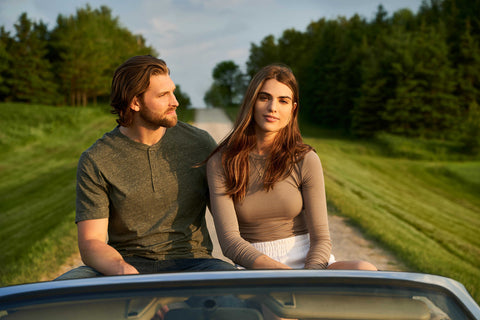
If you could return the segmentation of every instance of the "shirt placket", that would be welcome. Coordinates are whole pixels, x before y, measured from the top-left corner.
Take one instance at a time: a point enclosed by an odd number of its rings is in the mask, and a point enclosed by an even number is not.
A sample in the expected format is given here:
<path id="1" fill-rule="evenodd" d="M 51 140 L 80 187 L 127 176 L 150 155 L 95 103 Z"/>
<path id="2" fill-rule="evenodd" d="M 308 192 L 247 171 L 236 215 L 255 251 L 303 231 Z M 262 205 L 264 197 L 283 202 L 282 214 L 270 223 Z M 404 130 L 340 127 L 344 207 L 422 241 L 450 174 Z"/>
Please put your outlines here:
<path id="1" fill-rule="evenodd" d="M 151 176 L 151 180 L 153 192 L 157 192 L 157 188 L 156 187 L 158 182 L 158 178 L 157 175 L 158 171 L 156 157 L 156 150 L 150 147 L 147 151 L 149 164 Z"/>

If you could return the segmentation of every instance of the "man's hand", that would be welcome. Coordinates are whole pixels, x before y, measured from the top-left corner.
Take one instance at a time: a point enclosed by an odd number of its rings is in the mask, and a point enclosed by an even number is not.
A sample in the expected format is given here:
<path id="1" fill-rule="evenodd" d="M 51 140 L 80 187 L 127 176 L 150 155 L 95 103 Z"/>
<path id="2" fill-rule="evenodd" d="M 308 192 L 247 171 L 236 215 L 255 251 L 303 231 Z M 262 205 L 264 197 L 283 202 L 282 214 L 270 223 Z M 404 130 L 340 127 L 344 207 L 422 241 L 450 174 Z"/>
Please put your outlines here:
<path id="1" fill-rule="evenodd" d="M 111 275 L 120 275 L 135 274 L 139 274 L 139 273 L 136 268 L 131 265 L 127 263 L 122 259 L 122 261 L 119 265 L 119 267 L 118 271 L 114 274 Z"/>

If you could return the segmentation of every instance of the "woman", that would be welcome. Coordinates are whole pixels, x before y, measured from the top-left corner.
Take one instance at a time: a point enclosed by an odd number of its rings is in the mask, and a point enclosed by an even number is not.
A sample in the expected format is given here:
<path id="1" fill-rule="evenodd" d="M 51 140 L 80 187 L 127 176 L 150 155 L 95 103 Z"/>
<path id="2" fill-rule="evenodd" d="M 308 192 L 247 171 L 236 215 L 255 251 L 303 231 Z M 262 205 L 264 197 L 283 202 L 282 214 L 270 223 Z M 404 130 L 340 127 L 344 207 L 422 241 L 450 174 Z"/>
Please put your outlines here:
<path id="1" fill-rule="evenodd" d="M 335 262 L 331 257 L 331 249 L 323 175 L 320 160 L 312 147 L 303 143 L 298 126 L 297 119 L 299 104 L 298 86 L 295 78 L 289 67 L 278 65 L 270 65 L 262 69 L 254 76 L 249 85 L 233 130 L 220 144 L 209 157 L 207 164 L 207 173 L 210 191 L 211 209 L 215 223 L 217 234 L 224 255 L 240 266 L 250 269 L 285 269 L 296 268 L 319 269 L 354 269 L 377 270 L 374 266 L 366 262 L 356 261 Z"/>

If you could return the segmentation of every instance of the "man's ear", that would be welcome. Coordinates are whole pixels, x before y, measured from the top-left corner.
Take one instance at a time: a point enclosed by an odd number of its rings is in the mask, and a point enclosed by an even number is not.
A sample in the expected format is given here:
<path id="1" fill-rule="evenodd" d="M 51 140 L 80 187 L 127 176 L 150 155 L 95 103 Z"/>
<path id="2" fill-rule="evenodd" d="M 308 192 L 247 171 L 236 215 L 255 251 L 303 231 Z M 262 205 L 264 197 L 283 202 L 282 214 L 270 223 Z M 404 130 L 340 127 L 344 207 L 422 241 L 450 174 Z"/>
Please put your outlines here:
<path id="1" fill-rule="evenodd" d="M 130 107 L 131 110 L 139 112 L 140 108 L 141 105 L 139 100 L 136 95 L 132 100 L 129 107 Z"/>

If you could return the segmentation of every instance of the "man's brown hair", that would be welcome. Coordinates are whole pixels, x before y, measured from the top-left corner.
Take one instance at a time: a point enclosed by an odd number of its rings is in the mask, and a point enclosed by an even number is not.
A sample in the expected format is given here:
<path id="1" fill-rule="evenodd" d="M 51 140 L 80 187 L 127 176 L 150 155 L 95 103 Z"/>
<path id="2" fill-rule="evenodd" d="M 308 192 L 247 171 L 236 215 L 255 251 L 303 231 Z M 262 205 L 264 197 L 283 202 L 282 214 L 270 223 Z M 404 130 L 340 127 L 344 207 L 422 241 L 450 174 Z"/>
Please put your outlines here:
<path id="1" fill-rule="evenodd" d="M 161 59 L 156 58 L 150 55 L 144 55 L 142 56 L 135 56 L 130 58 L 117 68 L 112 79 L 111 92 L 111 99 L 112 113 L 118 115 L 117 123 L 122 126 L 128 127 L 132 124 L 133 118 L 133 110 L 129 107 L 132 101 L 136 96 L 142 101 L 143 95 L 147 90 L 150 84 L 150 76 L 169 74 L 169 70 L 165 62 Z"/>

